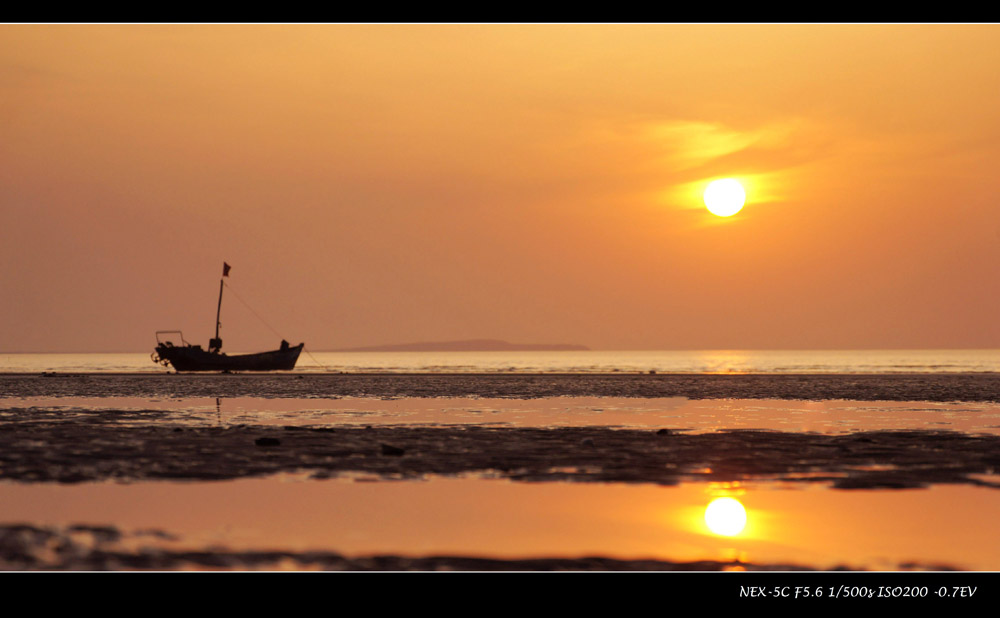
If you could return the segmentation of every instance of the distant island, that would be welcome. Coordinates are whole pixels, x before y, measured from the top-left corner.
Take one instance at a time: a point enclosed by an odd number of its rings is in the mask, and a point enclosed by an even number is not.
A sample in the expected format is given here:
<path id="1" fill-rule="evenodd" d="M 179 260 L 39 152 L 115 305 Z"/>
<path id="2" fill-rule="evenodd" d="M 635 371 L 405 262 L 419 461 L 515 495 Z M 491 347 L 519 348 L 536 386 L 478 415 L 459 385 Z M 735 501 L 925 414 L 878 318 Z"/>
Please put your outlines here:
<path id="1" fill-rule="evenodd" d="M 568 344 L 516 344 L 501 340 L 486 339 L 438 342 L 424 342 L 370 346 L 332 350 L 336 352 L 390 352 L 411 351 L 434 352 L 469 351 L 589 351 L 588 347 L 582 345 Z"/>

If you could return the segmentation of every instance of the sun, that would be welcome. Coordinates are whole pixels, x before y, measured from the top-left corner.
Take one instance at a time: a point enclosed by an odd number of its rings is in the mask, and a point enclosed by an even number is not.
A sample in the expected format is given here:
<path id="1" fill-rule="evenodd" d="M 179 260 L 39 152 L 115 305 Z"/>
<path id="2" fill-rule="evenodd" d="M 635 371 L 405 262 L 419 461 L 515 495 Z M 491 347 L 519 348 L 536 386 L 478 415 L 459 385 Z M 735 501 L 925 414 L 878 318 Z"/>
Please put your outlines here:
<path id="1" fill-rule="evenodd" d="M 728 217 L 734 215 L 742 209 L 746 200 L 746 193 L 739 181 L 731 178 L 726 178 L 713 181 L 706 187 L 703 198 L 707 208 L 711 213 L 721 217 Z"/>

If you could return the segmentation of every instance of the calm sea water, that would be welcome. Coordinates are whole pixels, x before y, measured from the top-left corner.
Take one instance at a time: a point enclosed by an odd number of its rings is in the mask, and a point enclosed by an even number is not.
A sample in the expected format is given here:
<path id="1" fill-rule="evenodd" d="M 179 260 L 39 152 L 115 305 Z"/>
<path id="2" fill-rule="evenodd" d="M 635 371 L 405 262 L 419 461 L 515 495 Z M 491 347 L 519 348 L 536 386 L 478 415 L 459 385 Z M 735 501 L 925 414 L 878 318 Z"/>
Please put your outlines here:
<path id="1" fill-rule="evenodd" d="M 1000 350 L 863 350 L 779 351 L 775 350 L 643 351 L 503 352 L 311 352 L 307 350 L 299 359 L 295 373 L 332 372 L 575 372 L 742 373 L 853 373 L 1000 372 Z M 123 372 L 162 373 L 167 370 L 154 363 L 146 353 L 96 354 L 0 354 L 0 372 L 28 373 L 49 371 L 64 372 Z"/>

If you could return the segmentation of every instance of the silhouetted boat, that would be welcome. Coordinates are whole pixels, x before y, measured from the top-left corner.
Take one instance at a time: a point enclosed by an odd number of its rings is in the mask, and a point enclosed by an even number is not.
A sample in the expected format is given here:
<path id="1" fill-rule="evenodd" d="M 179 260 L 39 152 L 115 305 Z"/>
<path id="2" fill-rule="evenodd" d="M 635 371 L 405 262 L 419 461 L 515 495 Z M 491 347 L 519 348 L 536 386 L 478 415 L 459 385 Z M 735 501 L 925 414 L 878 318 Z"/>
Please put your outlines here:
<path id="1" fill-rule="evenodd" d="M 152 355 L 152 360 L 164 366 L 171 366 L 177 371 L 260 371 L 289 370 L 293 369 L 304 346 L 304 342 L 292 347 L 283 339 L 278 350 L 249 354 L 231 355 L 221 352 L 222 342 L 219 334 L 222 294 L 225 279 L 220 279 L 220 292 L 217 313 L 215 337 L 210 340 L 207 352 L 200 346 L 186 342 L 181 331 L 156 331 L 157 345 Z M 176 344 L 164 336 L 175 332 L 180 338 L 180 344 Z M 223 277 L 227 277 L 231 266 L 224 263 Z"/>

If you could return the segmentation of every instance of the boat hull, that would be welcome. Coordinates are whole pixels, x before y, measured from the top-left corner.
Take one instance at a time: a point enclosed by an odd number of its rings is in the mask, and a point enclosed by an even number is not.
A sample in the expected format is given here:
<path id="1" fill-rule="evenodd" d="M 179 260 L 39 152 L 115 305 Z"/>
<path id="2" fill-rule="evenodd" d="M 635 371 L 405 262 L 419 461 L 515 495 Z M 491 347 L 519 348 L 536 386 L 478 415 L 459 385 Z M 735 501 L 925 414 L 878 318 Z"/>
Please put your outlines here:
<path id="1" fill-rule="evenodd" d="M 293 369 L 304 346 L 304 342 L 296 346 L 284 347 L 278 350 L 251 354 L 231 355 L 219 352 L 209 352 L 196 345 L 177 346 L 162 344 L 156 347 L 154 360 L 163 364 L 168 364 L 178 371 L 269 371 Z"/>

